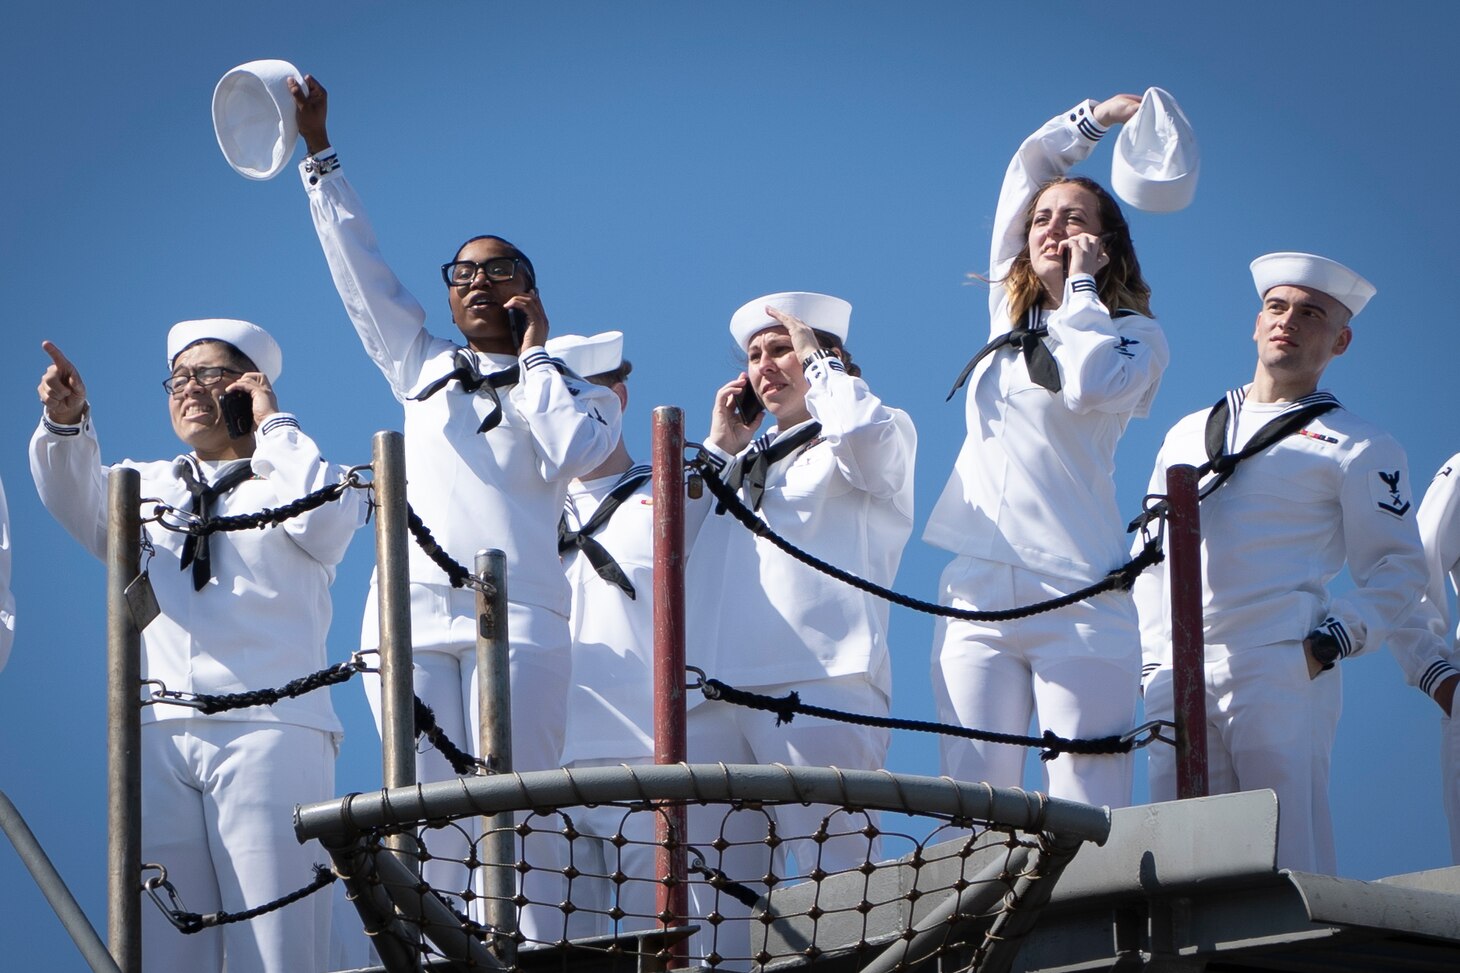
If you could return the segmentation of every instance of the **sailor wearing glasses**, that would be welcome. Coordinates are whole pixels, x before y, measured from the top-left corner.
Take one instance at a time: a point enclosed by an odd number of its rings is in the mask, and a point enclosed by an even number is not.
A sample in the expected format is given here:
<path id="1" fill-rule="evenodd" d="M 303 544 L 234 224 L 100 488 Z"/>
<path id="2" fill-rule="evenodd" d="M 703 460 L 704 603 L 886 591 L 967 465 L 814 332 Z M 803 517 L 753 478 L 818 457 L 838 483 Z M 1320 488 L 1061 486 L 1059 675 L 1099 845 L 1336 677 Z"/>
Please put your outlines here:
<path id="1" fill-rule="evenodd" d="M 1098 182 L 1065 174 L 1087 157 L 1112 126 L 1132 119 L 1140 102 L 1134 95 L 1118 95 L 1103 102 L 1084 101 L 1046 123 L 1023 142 L 1008 166 L 995 213 L 989 270 L 990 343 L 966 366 L 953 391 L 966 382 L 966 439 L 923 535 L 927 542 L 956 554 L 940 579 L 940 604 L 972 610 L 1008 609 L 1040 602 L 1086 587 L 1126 561 L 1124 526 L 1115 498 L 1114 459 L 1117 444 L 1131 418 L 1147 416 L 1170 355 L 1119 204 Z M 1057 611 L 1002 624 L 939 619 L 934 640 L 931 680 L 941 721 L 1012 734 L 1027 734 L 1032 715 L 1039 729 L 1074 739 L 1123 733 L 1135 725 L 1140 657 L 1137 617 L 1128 593 L 1111 591 Z M 1063 755 L 1044 764 L 1050 795 L 1113 808 L 1129 804 L 1133 770 L 1129 755 Z M 957 779 L 1020 786 L 1026 752 L 1015 746 L 944 737 L 941 742 L 942 772 Z"/>
<path id="2" fill-rule="evenodd" d="M 468 239 L 442 269 L 448 303 L 459 337 L 450 341 L 425 330 L 425 312 L 386 264 L 359 198 L 345 178 L 326 131 L 327 94 L 312 76 L 303 88 L 291 80 L 299 129 L 310 154 L 300 166 L 314 224 L 344 306 L 367 352 L 405 408 L 405 444 L 410 502 L 445 551 L 467 567 L 480 549 L 502 549 L 507 562 L 515 769 L 525 772 L 559 766 L 569 680 L 569 587 L 556 552 L 558 524 L 570 480 L 607 460 L 619 439 L 621 408 L 614 392 L 564 373 L 543 349 L 549 330 L 532 264 L 520 250 L 497 236 Z M 415 688 L 449 738 L 472 753 L 478 749 L 474 593 L 452 588 L 442 570 L 412 544 L 410 566 Z M 426 870 L 436 888 L 464 892 L 465 873 L 448 862 L 432 861 Z M 447 778 L 454 772 L 435 751 L 421 754 L 416 765 L 422 781 Z M 378 646 L 376 597 L 373 583 L 363 622 L 362 645 L 369 650 Z"/>
<path id="3" fill-rule="evenodd" d="M 782 292 L 751 300 L 733 314 L 729 330 L 747 359 L 747 369 L 716 392 L 702 457 L 775 532 L 803 551 L 881 586 L 891 586 L 912 528 L 916 431 L 907 413 L 884 404 L 871 390 L 845 350 L 852 306 L 840 298 L 810 292 Z M 892 688 L 888 640 L 888 604 L 794 559 L 726 514 L 706 516 L 687 566 L 688 661 L 730 685 L 776 696 L 795 690 L 804 702 L 870 715 L 887 715 Z M 687 726 L 691 762 L 764 763 L 877 770 L 886 764 L 887 730 L 849 725 L 805 716 L 778 727 L 776 715 L 720 702 L 691 698 Z M 737 880 L 764 875 L 773 859 L 779 875 L 789 848 L 802 875 L 817 866 L 829 872 L 860 865 L 877 847 L 861 835 L 842 836 L 866 823 L 828 806 L 774 808 L 778 833 L 788 839 L 811 837 L 828 814 L 829 842 L 792 841 L 771 851 L 764 846 L 765 824 L 736 814 L 722 821 L 726 829 L 748 826 L 759 834 L 724 835 L 760 843 L 727 848 L 719 867 Z M 719 858 L 709 841 L 722 822 L 691 809 L 690 831 L 706 856 Z M 727 930 L 720 929 L 716 949 L 722 956 L 742 955 L 743 940 L 727 949 Z M 718 910 L 744 916 L 743 906 L 722 894 Z M 757 438 L 768 412 L 774 425 Z"/>
<path id="4" fill-rule="evenodd" d="M 1258 362 L 1251 384 L 1229 391 L 1214 407 L 1185 417 L 1170 430 L 1157 457 L 1150 490 L 1164 494 L 1168 467 L 1230 457 L 1231 474 L 1201 500 L 1202 564 L 1208 773 L 1211 793 L 1270 788 L 1278 795 L 1277 867 L 1332 874 L 1336 867 L 1328 792 L 1330 758 L 1340 709 L 1341 659 L 1377 648 L 1402 624 L 1426 588 L 1426 565 L 1415 523 L 1405 452 L 1390 434 L 1345 410 L 1333 395 L 1317 387 L 1329 363 L 1351 345 L 1351 323 L 1376 291 L 1369 282 L 1336 261 L 1307 253 L 1281 252 L 1258 257 L 1250 267 L 1261 303 L 1253 330 Z M 1163 564 L 1139 576 L 1135 586 L 1147 671 L 1145 699 L 1148 718 L 1172 720 L 1170 584 Z M 1150 795 L 1156 802 L 1177 796 L 1173 749 L 1157 747 L 1150 756 Z M 1327 587 L 1346 565 L 1356 588 L 1333 596 Z"/>
<path id="5" fill-rule="evenodd" d="M 280 350 L 267 331 L 235 319 L 180 322 L 167 335 L 167 402 L 174 432 L 189 450 L 172 460 L 104 465 L 81 373 L 53 343 L 43 344 L 51 359 L 38 388 L 44 412 L 30 446 L 31 470 L 42 501 L 59 523 L 97 558 L 105 557 L 109 474 L 123 467 L 139 471 L 142 498 L 158 498 L 174 510 L 144 529 L 149 546 L 145 567 L 161 613 L 142 629 L 142 676 L 176 692 L 222 694 L 271 688 L 325 667 L 333 574 L 365 512 L 363 491 L 356 490 L 277 527 L 196 536 L 164 528 L 280 506 L 339 481 L 345 470 L 326 463 L 293 414 L 279 411 L 273 386 L 283 368 Z M 333 797 L 334 764 L 341 728 L 325 691 L 275 703 L 203 716 L 183 706 L 154 703 L 142 708 L 142 860 L 162 864 L 188 910 L 201 913 L 246 911 L 309 883 L 319 850 L 299 845 L 291 828 L 294 805 Z M 183 936 L 148 902 L 143 909 L 143 950 L 148 970 L 237 971 L 324 969 L 328 938 L 330 897 L 321 894 L 251 920 Z M 255 430 L 232 436 L 221 403 L 225 394 L 242 392 Z"/>

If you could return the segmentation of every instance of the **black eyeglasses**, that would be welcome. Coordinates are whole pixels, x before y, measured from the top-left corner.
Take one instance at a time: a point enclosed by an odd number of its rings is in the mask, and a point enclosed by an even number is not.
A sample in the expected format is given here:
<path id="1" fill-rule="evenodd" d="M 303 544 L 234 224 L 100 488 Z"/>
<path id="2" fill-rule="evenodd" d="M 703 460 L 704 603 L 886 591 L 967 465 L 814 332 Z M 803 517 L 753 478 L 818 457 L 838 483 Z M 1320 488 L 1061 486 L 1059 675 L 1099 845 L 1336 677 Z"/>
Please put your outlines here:
<path id="1" fill-rule="evenodd" d="M 502 282 L 510 280 L 516 275 L 519 262 L 519 258 L 508 256 L 491 258 L 481 263 L 469 260 L 458 260 L 444 264 L 441 268 L 443 279 L 447 284 L 457 286 L 470 284 L 479 272 L 484 273 L 489 281 Z"/>
<path id="2" fill-rule="evenodd" d="M 182 390 L 190 379 L 202 387 L 211 387 L 221 382 L 225 375 L 243 375 L 242 371 L 221 366 L 209 366 L 191 370 L 178 371 L 162 383 L 164 388 L 170 396 Z"/>

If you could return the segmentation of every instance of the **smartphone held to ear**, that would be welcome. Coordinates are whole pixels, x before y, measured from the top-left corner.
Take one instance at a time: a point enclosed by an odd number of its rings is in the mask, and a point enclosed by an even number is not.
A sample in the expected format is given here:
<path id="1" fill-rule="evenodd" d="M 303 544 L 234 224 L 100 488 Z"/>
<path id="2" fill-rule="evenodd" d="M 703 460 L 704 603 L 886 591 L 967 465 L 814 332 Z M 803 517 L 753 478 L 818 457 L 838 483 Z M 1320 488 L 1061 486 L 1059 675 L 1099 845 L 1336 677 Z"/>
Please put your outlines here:
<path id="1" fill-rule="evenodd" d="M 748 381 L 745 386 L 737 396 L 735 402 L 735 412 L 742 423 L 748 426 L 753 425 L 764 411 L 764 407 Z"/>
<path id="2" fill-rule="evenodd" d="M 526 312 L 517 307 L 507 307 L 506 310 L 508 325 L 512 335 L 514 346 L 520 350 L 528 325 L 528 318 Z"/>
<path id="3" fill-rule="evenodd" d="M 230 439 L 238 439 L 253 432 L 253 401 L 250 393 L 240 388 L 224 393 L 218 401 Z"/>

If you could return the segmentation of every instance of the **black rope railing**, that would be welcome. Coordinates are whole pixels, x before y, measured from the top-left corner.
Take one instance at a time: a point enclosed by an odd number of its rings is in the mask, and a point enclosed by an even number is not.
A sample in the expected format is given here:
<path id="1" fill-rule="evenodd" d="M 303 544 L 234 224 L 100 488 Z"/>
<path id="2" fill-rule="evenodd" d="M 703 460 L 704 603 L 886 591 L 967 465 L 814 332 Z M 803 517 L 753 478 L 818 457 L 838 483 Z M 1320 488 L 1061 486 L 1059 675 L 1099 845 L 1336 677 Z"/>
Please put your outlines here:
<path id="1" fill-rule="evenodd" d="M 706 700 L 721 700 L 728 703 L 775 714 L 779 725 L 792 722 L 796 715 L 807 715 L 855 725 L 924 732 L 994 743 L 1038 748 L 1044 761 L 1054 760 L 1062 753 L 1082 755 L 1108 755 L 1128 753 L 1157 741 L 1174 742 L 1161 734 L 1161 728 L 1174 725 L 1167 721 L 1152 721 L 1124 734 L 1087 739 L 1061 737 L 1048 730 L 1036 737 L 1003 733 L 934 722 L 852 713 L 804 703 L 795 691 L 776 697 L 749 692 L 709 677 L 697 667 L 687 666 L 687 670 L 697 675 L 697 682 L 688 688 L 700 690 Z"/>
<path id="2" fill-rule="evenodd" d="M 1098 581 L 1068 594 L 1026 606 L 1000 610 L 976 610 L 955 608 L 911 597 L 852 574 L 796 547 L 772 530 L 768 524 L 742 503 L 737 494 L 705 463 L 696 463 L 705 485 L 723 508 L 746 528 L 803 564 L 859 590 L 903 607 L 931 615 L 970 621 L 996 622 L 1017 620 L 1067 607 L 1108 591 L 1129 590 L 1141 572 L 1165 559 L 1160 534 L 1150 535 L 1139 553 L 1128 562 L 1111 571 Z"/>
<path id="3" fill-rule="evenodd" d="M 361 479 L 360 472 L 370 467 L 351 468 L 340 482 L 328 485 L 281 506 L 246 514 L 213 516 L 203 519 L 194 514 L 158 500 L 145 501 L 153 503 L 153 515 L 149 520 L 170 531 L 198 536 L 204 536 L 220 532 L 232 532 L 278 526 L 289 520 L 319 508 L 339 498 L 349 489 L 371 489 L 370 485 Z M 170 514 L 180 519 L 181 523 L 171 523 L 164 518 Z"/>
<path id="4" fill-rule="evenodd" d="M 417 544 L 422 550 L 447 576 L 453 588 L 462 588 L 474 583 L 472 574 L 468 569 L 453 558 L 439 544 L 414 509 L 407 505 L 407 521 L 409 530 Z"/>
<path id="5" fill-rule="evenodd" d="M 311 895 L 336 881 L 337 876 L 325 866 L 314 864 L 315 877 L 310 883 L 296 890 L 257 907 L 236 913 L 223 911 L 207 914 L 189 912 L 183 907 L 175 887 L 168 881 L 165 870 L 161 865 L 143 865 L 143 871 L 155 870 L 160 874 L 144 881 L 142 886 L 172 925 L 182 933 L 190 935 L 218 926 L 247 921 L 283 908 Z M 163 901 L 162 892 L 166 893 L 168 901 Z"/>

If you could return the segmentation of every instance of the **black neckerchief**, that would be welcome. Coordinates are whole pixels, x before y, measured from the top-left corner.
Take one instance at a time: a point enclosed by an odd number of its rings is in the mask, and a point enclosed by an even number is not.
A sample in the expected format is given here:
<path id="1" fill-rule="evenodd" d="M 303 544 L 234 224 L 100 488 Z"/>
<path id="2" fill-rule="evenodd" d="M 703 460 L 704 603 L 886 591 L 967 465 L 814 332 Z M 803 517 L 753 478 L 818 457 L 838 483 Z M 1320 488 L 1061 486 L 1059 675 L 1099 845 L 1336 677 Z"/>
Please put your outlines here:
<path id="1" fill-rule="evenodd" d="M 217 500 L 241 483 L 253 477 L 250 461 L 241 462 L 226 471 L 211 485 L 202 480 L 201 470 L 195 470 L 190 458 L 184 457 L 175 464 L 174 470 L 192 497 L 189 512 L 198 519 L 198 526 L 205 526 L 212 520 Z M 191 564 L 194 590 L 201 591 L 212 576 L 210 549 L 210 535 L 190 533 L 183 543 L 180 568 L 186 570 Z"/>
<path id="2" fill-rule="evenodd" d="M 560 518 L 558 530 L 558 551 L 560 556 L 575 549 L 583 553 L 600 577 L 619 588 L 631 599 L 636 599 L 635 588 L 608 551 L 592 536 L 605 526 L 613 514 L 653 474 L 649 466 L 636 466 L 625 472 L 609 493 L 605 496 L 589 519 L 576 531 L 569 528 L 565 511 Z"/>
<path id="3" fill-rule="evenodd" d="M 1036 303 L 1027 313 L 1025 323 L 993 339 L 976 353 L 963 368 L 945 400 L 951 400 L 968 379 L 980 361 L 1002 348 L 1012 346 L 1022 351 L 1031 381 L 1052 392 L 1057 392 L 1062 388 L 1057 364 L 1043 339 L 1048 335 L 1048 328 L 1040 323 L 1039 307 Z"/>
<path id="4" fill-rule="evenodd" d="M 1204 500 L 1230 478 L 1240 462 L 1267 449 L 1276 443 L 1303 428 L 1308 422 L 1341 405 L 1331 393 L 1319 391 L 1300 398 L 1257 430 L 1242 449 L 1235 453 L 1230 452 L 1237 428 L 1231 417 L 1239 413 L 1246 394 L 1245 387 L 1228 391 L 1210 410 L 1205 429 L 1205 448 L 1208 460 L 1197 468 L 1198 479 L 1214 474 L 1198 491 L 1198 500 Z M 1157 516 L 1163 515 L 1170 505 L 1162 501 L 1132 521 L 1127 530 L 1136 530 Z"/>
<path id="5" fill-rule="evenodd" d="M 464 348 L 456 348 L 453 353 L 454 368 L 451 372 L 433 381 L 410 399 L 414 401 L 424 401 L 440 391 L 452 381 L 459 381 L 462 390 L 468 394 L 474 394 L 484 390 L 492 401 L 492 407 L 479 426 L 477 432 L 485 433 L 499 425 L 502 419 L 502 408 L 498 389 L 516 384 L 520 378 L 520 367 L 518 362 L 502 370 L 485 375 L 481 373 L 475 354 Z"/>
<path id="6" fill-rule="evenodd" d="M 751 509 L 759 510 L 762 502 L 770 469 L 779 461 L 808 446 L 819 437 L 821 430 L 820 422 L 812 421 L 790 434 L 776 437 L 771 441 L 761 438 L 726 477 L 726 482 L 735 490 L 744 485 Z"/>

